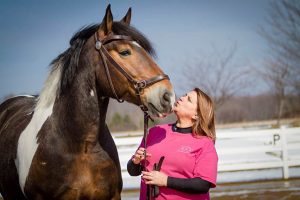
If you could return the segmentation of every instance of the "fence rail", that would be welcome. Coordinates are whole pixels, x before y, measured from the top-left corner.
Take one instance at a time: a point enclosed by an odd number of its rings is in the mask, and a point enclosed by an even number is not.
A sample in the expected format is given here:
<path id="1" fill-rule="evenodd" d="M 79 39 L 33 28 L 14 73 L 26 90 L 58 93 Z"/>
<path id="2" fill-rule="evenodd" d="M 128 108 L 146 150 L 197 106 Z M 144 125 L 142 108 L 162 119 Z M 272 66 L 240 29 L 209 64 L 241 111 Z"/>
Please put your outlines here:
<path id="1" fill-rule="evenodd" d="M 257 130 L 225 131 L 217 130 L 217 137 L 216 148 L 219 156 L 218 173 L 238 171 L 243 171 L 265 169 L 269 169 L 282 168 L 282 177 L 286 179 L 290 178 L 290 168 L 300 166 L 300 128 L 283 128 L 285 127 L 277 129 Z M 131 189 L 139 187 L 139 177 L 130 177 L 126 169 L 127 162 L 136 150 L 142 139 L 141 135 L 130 137 L 131 136 L 124 137 L 124 135 L 115 135 L 114 139 L 118 149 L 121 166 L 124 185 L 124 189 Z"/>

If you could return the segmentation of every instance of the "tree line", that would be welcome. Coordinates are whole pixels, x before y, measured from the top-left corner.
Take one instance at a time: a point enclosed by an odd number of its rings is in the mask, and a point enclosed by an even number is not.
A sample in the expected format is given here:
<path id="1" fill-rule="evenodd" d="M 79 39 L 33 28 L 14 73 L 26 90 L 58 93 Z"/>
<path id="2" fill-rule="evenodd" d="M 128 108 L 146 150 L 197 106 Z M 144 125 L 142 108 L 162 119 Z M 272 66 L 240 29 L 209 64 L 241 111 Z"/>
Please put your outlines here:
<path id="1" fill-rule="evenodd" d="M 250 96 L 232 96 L 229 100 L 224 102 L 216 111 L 216 125 L 240 122 L 248 122 L 270 120 L 277 120 L 278 107 L 277 106 L 278 103 L 272 92 L 269 92 Z M 127 103 L 120 104 L 115 101 L 111 101 L 108 110 L 108 114 L 107 121 L 112 131 L 115 130 L 119 131 L 134 130 L 143 130 L 143 114 L 138 107 Z M 283 107 L 282 118 L 300 118 L 300 108 L 299 97 L 292 95 L 288 95 L 286 98 L 286 102 Z M 164 119 L 156 119 L 154 124 L 171 123 L 175 122 L 176 119 L 173 113 L 171 115 Z M 123 123 L 126 121 L 130 121 L 130 124 Z M 116 120 L 116 118 L 121 118 L 124 120 Z"/>

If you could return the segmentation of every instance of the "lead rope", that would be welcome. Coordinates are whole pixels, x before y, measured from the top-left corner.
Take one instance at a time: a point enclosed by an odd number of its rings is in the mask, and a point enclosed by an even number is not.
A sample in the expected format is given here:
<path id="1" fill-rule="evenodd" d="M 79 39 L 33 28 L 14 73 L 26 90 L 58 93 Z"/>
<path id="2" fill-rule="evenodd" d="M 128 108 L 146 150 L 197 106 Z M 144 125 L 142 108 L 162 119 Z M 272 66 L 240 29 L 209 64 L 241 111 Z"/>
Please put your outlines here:
<path id="1" fill-rule="evenodd" d="M 144 111 L 144 135 L 143 139 L 145 151 L 145 159 L 143 163 L 143 167 L 145 171 L 146 169 L 146 164 L 147 152 L 146 148 L 147 150 L 147 143 L 148 129 L 148 125 L 149 119 L 150 117 L 148 113 Z M 146 200 L 150 200 L 151 198 L 151 196 L 150 185 L 147 185 L 146 192 Z"/>

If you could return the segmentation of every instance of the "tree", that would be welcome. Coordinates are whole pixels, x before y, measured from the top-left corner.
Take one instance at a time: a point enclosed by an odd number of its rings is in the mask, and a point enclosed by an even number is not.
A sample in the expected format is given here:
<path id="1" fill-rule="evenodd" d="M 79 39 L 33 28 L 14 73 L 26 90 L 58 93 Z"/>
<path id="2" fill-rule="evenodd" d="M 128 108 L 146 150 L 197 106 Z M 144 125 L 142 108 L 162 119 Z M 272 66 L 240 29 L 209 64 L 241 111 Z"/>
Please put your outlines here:
<path id="1" fill-rule="evenodd" d="M 122 117 L 121 116 L 117 111 L 113 116 L 110 123 L 109 124 L 109 128 L 113 131 L 120 131 L 122 129 L 123 121 Z"/>
<path id="2" fill-rule="evenodd" d="M 277 114 L 278 124 L 280 124 L 280 119 L 282 115 L 284 103 L 287 93 L 298 95 L 300 101 L 300 1 L 296 0 L 284 0 L 280 1 L 272 1 L 269 8 L 267 22 L 268 26 L 260 27 L 259 30 L 260 35 L 267 41 L 270 51 L 270 57 L 263 70 L 258 70 L 262 76 L 269 84 L 274 93 L 277 100 Z"/>
<path id="3" fill-rule="evenodd" d="M 266 63 L 263 70 L 259 70 L 260 75 L 262 76 L 264 80 L 268 83 L 275 97 L 277 104 L 276 102 L 277 124 L 279 127 L 280 123 L 280 122 L 283 112 L 284 105 L 285 103 L 288 86 L 290 72 L 290 68 L 289 65 L 284 63 L 279 60 L 275 61 L 270 61 Z"/>
<path id="4" fill-rule="evenodd" d="M 218 50 L 214 49 L 211 57 L 204 56 L 200 58 L 196 58 L 194 63 L 188 63 L 185 67 L 183 73 L 183 77 L 187 80 L 187 85 L 192 88 L 197 87 L 201 88 L 204 91 L 213 99 L 216 108 L 220 107 L 224 103 L 235 95 L 240 91 L 245 89 L 250 83 L 246 77 L 248 76 L 248 70 L 239 66 L 234 63 L 234 57 L 236 53 L 236 45 L 232 45 L 227 52 L 219 53 Z"/>
<path id="5" fill-rule="evenodd" d="M 109 123 L 109 127 L 111 131 L 121 131 L 136 130 L 138 127 L 132 122 L 131 118 L 127 113 L 123 118 L 117 111 L 113 116 Z"/>
<path id="6" fill-rule="evenodd" d="M 132 121 L 129 115 L 127 114 L 126 113 L 123 119 L 123 128 L 126 130 L 136 130 L 137 128 L 137 127 Z"/>
<path id="7" fill-rule="evenodd" d="M 279 60 L 283 63 L 289 65 L 289 71 L 291 72 L 289 78 L 289 85 L 294 93 L 300 94 L 300 1 L 296 0 L 283 0 L 281 1 L 272 1 L 269 9 L 268 14 L 267 22 L 268 26 L 260 27 L 259 30 L 260 35 L 266 40 L 269 46 L 270 50 L 270 54 L 275 60 Z"/>

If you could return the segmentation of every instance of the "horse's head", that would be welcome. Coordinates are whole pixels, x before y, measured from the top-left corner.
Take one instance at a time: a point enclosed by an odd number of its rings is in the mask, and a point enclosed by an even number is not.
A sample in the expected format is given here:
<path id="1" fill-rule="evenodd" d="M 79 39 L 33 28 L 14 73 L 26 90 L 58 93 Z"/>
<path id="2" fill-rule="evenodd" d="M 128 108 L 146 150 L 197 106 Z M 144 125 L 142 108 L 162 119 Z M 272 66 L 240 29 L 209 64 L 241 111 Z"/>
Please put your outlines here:
<path id="1" fill-rule="evenodd" d="M 164 74 L 158 65 L 154 61 L 150 54 L 154 52 L 148 40 L 139 32 L 130 26 L 131 12 L 130 8 L 122 20 L 117 22 L 113 20 L 110 5 L 106 8 L 106 13 L 101 24 L 94 35 L 89 39 L 88 43 L 93 46 L 93 56 L 98 86 L 102 96 L 108 96 L 116 99 L 120 101 L 125 100 L 140 106 L 144 109 L 148 109 L 149 113 L 153 116 L 162 116 L 171 112 L 175 99 L 175 95 L 168 76 Z"/>

